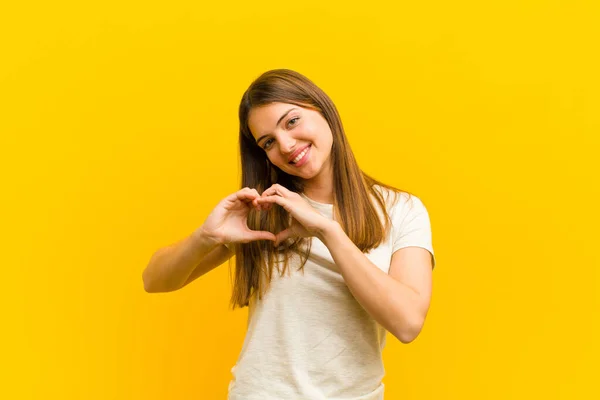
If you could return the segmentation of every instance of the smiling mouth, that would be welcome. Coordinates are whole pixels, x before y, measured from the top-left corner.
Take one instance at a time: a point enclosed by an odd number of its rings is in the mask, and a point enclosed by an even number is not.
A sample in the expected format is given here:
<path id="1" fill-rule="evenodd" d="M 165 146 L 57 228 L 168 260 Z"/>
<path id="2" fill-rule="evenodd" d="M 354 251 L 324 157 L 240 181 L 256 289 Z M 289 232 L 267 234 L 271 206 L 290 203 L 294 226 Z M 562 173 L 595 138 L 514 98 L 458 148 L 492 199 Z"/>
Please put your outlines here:
<path id="1" fill-rule="evenodd" d="M 305 148 L 294 160 L 295 161 L 291 161 L 288 163 L 294 165 L 305 157 L 307 152 L 311 148 L 312 144 L 311 144 Z"/>

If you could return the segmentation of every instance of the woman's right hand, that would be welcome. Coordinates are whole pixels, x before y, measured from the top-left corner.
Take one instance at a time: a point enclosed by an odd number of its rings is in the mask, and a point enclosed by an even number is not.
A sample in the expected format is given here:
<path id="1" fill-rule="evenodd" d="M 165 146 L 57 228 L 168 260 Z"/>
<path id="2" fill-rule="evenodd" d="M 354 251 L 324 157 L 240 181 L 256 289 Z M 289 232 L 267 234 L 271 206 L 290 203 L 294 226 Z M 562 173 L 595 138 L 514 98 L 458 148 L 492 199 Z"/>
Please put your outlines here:
<path id="1" fill-rule="evenodd" d="M 275 241 L 276 237 L 273 233 L 266 231 L 255 231 L 248 228 L 247 219 L 249 212 L 252 207 L 261 208 L 254 200 L 261 197 L 257 190 L 246 187 L 226 197 L 214 208 L 200 228 L 204 233 L 216 239 L 219 243 L 226 244 L 238 242 L 246 243 L 258 240 L 270 240 Z"/>

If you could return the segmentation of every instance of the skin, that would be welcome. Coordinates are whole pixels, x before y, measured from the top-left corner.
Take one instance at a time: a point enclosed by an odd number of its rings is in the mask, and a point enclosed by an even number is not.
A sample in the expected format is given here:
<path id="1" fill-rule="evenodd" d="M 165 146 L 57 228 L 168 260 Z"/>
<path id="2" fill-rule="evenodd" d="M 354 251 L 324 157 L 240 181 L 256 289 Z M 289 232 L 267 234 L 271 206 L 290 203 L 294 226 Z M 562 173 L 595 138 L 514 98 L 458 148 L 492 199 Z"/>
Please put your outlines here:
<path id="1" fill-rule="evenodd" d="M 256 193 L 252 203 L 257 209 L 267 210 L 274 204 L 284 207 L 293 217 L 291 227 L 276 234 L 276 244 L 292 236 L 316 236 L 326 245 L 354 297 L 377 321 L 403 343 L 409 343 L 417 337 L 422 329 L 430 304 L 432 284 L 432 267 L 430 255 L 426 249 L 414 246 L 399 249 L 393 254 L 388 274 L 377 268 L 347 236 L 337 221 L 325 218 L 315 210 L 298 194 L 278 184 L 274 184 L 260 195 Z M 332 133 L 325 119 L 316 111 L 284 103 L 273 103 L 253 110 L 249 113 L 249 127 L 258 145 L 264 148 L 269 161 L 285 172 L 302 178 L 305 183 L 305 195 L 319 202 L 333 204 L 333 182 L 330 158 L 333 139 Z M 293 151 L 312 143 L 310 158 L 304 165 L 297 167 L 288 163 L 289 158 Z M 280 117 L 292 107 L 299 108 L 290 112 L 277 124 Z"/>
<path id="2" fill-rule="evenodd" d="M 267 157 L 271 163 L 290 175 L 297 176 L 304 180 L 305 187 L 304 194 L 315 201 L 329 204 L 333 204 L 333 178 L 331 160 L 331 152 L 333 141 L 333 136 L 330 128 L 324 117 L 317 111 L 287 103 L 272 103 L 267 105 L 253 108 L 249 114 L 248 125 L 255 140 L 259 140 L 258 145 L 263 148 Z M 288 159 L 294 152 L 308 144 L 311 144 L 309 159 L 305 164 L 298 167 L 288 163 Z M 290 112 L 277 124 L 278 120 L 291 108 L 295 108 Z"/>

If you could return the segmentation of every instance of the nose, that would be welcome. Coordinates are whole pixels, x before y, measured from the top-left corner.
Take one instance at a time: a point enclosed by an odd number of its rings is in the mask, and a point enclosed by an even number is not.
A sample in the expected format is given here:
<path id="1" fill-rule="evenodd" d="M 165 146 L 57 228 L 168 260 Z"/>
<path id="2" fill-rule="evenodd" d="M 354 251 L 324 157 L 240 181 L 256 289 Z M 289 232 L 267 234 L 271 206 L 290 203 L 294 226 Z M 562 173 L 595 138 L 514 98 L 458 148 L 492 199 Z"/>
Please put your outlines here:
<path id="1" fill-rule="evenodd" d="M 295 149 L 296 145 L 296 141 L 292 136 L 287 133 L 282 133 L 279 138 L 280 144 L 280 150 L 282 154 L 288 154 L 293 150 Z"/>

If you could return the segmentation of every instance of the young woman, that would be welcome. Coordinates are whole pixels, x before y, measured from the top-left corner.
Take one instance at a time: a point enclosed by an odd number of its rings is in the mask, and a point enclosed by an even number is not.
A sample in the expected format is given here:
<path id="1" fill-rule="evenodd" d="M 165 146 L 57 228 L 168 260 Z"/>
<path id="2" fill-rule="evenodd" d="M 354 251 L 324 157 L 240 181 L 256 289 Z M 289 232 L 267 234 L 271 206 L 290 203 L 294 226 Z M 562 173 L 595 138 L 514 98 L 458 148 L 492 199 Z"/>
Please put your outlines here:
<path id="1" fill-rule="evenodd" d="M 178 290 L 235 255 L 235 270 L 231 303 L 233 307 L 250 306 L 246 336 L 229 385 L 229 400 L 333 399 L 366 400 L 382 399 L 384 391 L 382 353 L 388 331 L 405 344 L 414 340 L 422 329 L 430 304 L 432 272 L 435 263 L 428 212 L 419 197 L 380 182 L 361 171 L 353 155 L 336 108 L 330 98 L 308 78 L 294 71 L 281 69 L 265 72 L 253 82 L 243 95 L 239 109 L 240 129 L 239 138 L 242 167 L 242 189 L 224 198 L 196 231 L 187 238 L 154 254 L 143 275 L 147 292 Z"/>

